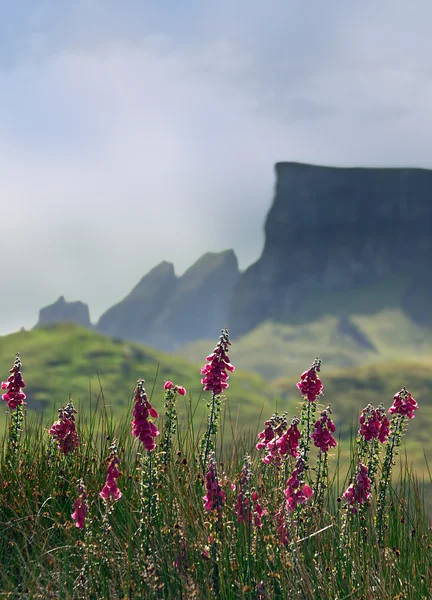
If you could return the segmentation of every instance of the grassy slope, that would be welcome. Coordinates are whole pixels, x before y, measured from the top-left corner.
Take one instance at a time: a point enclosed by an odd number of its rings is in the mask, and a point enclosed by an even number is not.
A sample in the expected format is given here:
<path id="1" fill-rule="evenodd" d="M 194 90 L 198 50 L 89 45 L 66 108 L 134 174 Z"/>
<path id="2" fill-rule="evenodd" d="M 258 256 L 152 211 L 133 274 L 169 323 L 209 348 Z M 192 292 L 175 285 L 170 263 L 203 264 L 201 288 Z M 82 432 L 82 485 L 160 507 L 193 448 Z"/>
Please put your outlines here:
<path id="1" fill-rule="evenodd" d="M 321 400 L 322 405 L 331 404 L 336 425 L 343 441 L 350 439 L 351 427 L 357 429 L 358 417 L 361 409 L 369 403 L 376 406 L 382 403 L 388 409 L 392 403 L 394 394 L 405 385 L 419 403 L 419 408 L 414 419 L 408 423 L 406 438 L 407 457 L 418 473 L 426 475 L 427 471 L 424 456 L 426 456 L 432 468 L 432 439 L 430 435 L 432 424 L 432 356 L 431 358 L 414 361 L 397 361 L 365 366 L 327 374 L 324 367 L 322 374 L 324 386 L 324 395 Z M 294 412 L 298 403 L 298 398 L 295 388 L 297 377 L 278 379 L 269 386 L 276 396 L 281 398 L 281 404 Z M 344 451 L 348 451 L 344 444 Z"/>
<path id="2" fill-rule="evenodd" d="M 319 342 L 328 325 L 326 321 L 308 326 L 308 335 L 290 330 L 297 340 L 288 341 L 288 329 L 273 331 L 275 344 L 280 344 L 279 350 L 270 350 L 276 361 L 289 363 L 292 376 L 269 382 L 255 374 L 237 370 L 231 377 L 227 395 L 232 420 L 237 424 L 237 430 L 256 430 L 276 409 L 294 416 L 298 411 L 299 394 L 296 388 L 299 373 L 307 367 L 317 353 L 324 358 L 322 376 L 326 392 L 322 403 L 332 403 L 335 420 L 342 434 L 346 438 L 361 409 L 369 402 L 376 405 L 382 402 L 389 408 L 393 395 L 405 384 L 420 404 L 418 416 L 409 424 L 408 447 L 416 466 L 424 472 L 423 450 L 432 458 L 432 438 L 428 435 L 432 424 L 432 352 L 426 358 L 428 346 L 426 336 L 422 341 L 420 329 L 414 336 L 412 326 L 402 321 L 397 313 L 389 313 L 374 320 L 363 317 L 356 320 L 368 334 L 373 343 L 383 349 L 383 355 L 372 364 L 354 367 L 355 352 L 346 352 L 345 369 L 335 370 L 336 360 L 331 357 L 343 355 L 333 346 L 329 336 L 321 346 Z M 199 370 L 215 342 L 203 343 L 200 355 L 195 357 L 197 364 L 137 344 L 120 342 L 76 326 L 62 324 L 27 332 L 21 332 L 0 338 L 0 375 L 3 380 L 12 363 L 16 351 L 20 351 L 24 366 L 23 372 L 27 383 L 28 411 L 44 409 L 47 423 L 56 413 L 56 409 L 65 404 L 70 394 L 75 403 L 89 404 L 89 384 L 94 404 L 100 391 L 98 375 L 102 384 L 106 403 L 111 406 L 115 416 L 120 416 L 127 408 L 137 378 L 144 377 L 149 396 L 159 367 L 153 401 L 155 408 L 162 412 L 162 386 L 165 378 L 186 386 L 194 404 L 199 403 L 195 423 L 199 424 L 206 412 L 206 401 L 200 398 L 201 390 Z M 229 356 L 236 365 L 242 365 L 241 354 L 247 350 L 244 339 L 234 344 Z M 416 347 L 426 355 L 420 360 L 412 360 Z M 400 359 L 384 362 L 385 352 L 393 359 Z M 0 424 L 4 421 L 5 411 L 0 411 Z M 248 350 L 259 355 L 259 346 Z M 293 350 L 285 357 L 287 346 Z"/>
<path id="3" fill-rule="evenodd" d="M 162 409 L 162 393 L 159 393 L 165 380 L 171 379 L 177 384 L 185 386 L 194 403 L 198 401 L 202 390 L 200 382 L 200 367 L 205 363 L 205 356 L 214 348 L 214 342 L 210 343 L 199 363 L 193 364 L 182 358 L 176 357 L 133 343 L 121 342 L 77 326 L 62 324 L 0 337 L 0 378 L 5 379 L 16 352 L 20 352 L 23 363 L 23 373 L 26 383 L 28 410 L 44 410 L 49 420 L 59 407 L 65 404 L 70 395 L 75 404 L 81 402 L 88 407 L 90 391 L 93 404 L 100 393 L 99 378 L 102 385 L 105 400 L 112 408 L 115 417 L 128 407 L 137 378 L 144 378 L 149 396 L 157 375 L 154 404 L 157 409 Z M 255 426 L 264 403 L 264 412 L 271 410 L 268 395 L 265 391 L 265 383 L 259 375 L 237 371 L 230 380 L 229 397 L 230 408 L 235 414 L 241 404 L 240 423 L 244 425 L 250 424 L 250 418 L 255 419 L 253 426 Z M 205 399 L 201 399 L 197 413 L 197 420 L 205 413 Z M 5 418 L 2 410 L 0 419 Z"/>
<path id="4" fill-rule="evenodd" d="M 366 349 L 357 343 L 352 337 L 341 334 L 338 328 L 338 319 L 333 316 L 325 316 L 313 322 L 291 325 L 267 322 L 235 341 L 231 354 L 232 361 L 241 368 L 256 372 L 270 380 L 285 376 L 297 376 L 307 367 L 315 356 L 321 356 L 327 372 L 364 364 L 374 364 L 396 360 L 408 360 L 420 357 L 426 358 L 432 356 L 432 331 L 418 326 L 414 323 L 400 310 L 395 308 L 370 315 L 352 313 L 350 319 L 374 346 L 375 350 Z M 177 353 L 195 362 L 211 342 L 207 341 L 198 341 L 180 348 Z"/>

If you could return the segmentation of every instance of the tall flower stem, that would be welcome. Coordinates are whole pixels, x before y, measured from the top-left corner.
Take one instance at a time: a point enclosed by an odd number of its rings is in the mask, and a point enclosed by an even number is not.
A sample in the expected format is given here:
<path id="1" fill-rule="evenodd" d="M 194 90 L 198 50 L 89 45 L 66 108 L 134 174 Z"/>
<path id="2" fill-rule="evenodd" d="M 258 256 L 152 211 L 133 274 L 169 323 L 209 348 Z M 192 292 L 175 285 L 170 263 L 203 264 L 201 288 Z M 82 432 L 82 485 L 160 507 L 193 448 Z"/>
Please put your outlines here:
<path id="1" fill-rule="evenodd" d="M 1 381 L 1 389 L 6 391 L 1 397 L 11 411 L 11 419 L 9 429 L 9 436 L 7 452 L 7 461 L 13 465 L 18 451 L 24 416 L 23 406 L 26 395 L 23 391 L 25 384 L 21 372 L 22 365 L 19 353 L 16 353 L 14 363 L 12 367 L 9 371 L 10 374 L 6 381 Z"/>
<path id="2" fill-rule="evenodd" d="M 323 507 L 324 499 L 324 494 L 326 486 L 326 481 L 328 473 L 327 457 L 327 453 L 320 450 L 318 454 L 317 469 L 317 473 L 315 485 L 314 502 L 314 506 L 321 508 Z"/>
<path id="3" fill-rule="evenodd" d="M 388 442 L 379 483 L 377 503 L 376 523 L 378 528 L 378 541 L 381 546 L 383 542 L 386 499 L 388 487 L 390 483 L 395 451 L 397 447 L 401 444 L 401 440 L 403 431 L 404 416 L 398 414 L 392 421 L 391 426 L 391 436 Z"/>
<path id="4" fill-rule="evenodd" d="M 22 427 L 24 416 L 23 405 L 18 405 L 15 410 L 11 414 L 11 418 L 9 428 L 9 434 L 7 452 L 6 459 L 11 465 L 15 464 L 15 461 L 19 450 Z"/>
<path id="5" fill-rule="evenodd" d="M 378 542 L 382 546 L 384 537 L 384 529 L 385 511 L 387 490 L 390 484 L 392 467 L 394 463 L 394 456 L 397 452 L 397 448 L 401 445 L 406 417 L 413 419 L 418 408 L 418 404 L 407 389 L 404 386 L 393 398 L 393 403 L 389 410 L 390 414 L 394 415 L 391 421 L 390 428 L 390 437 L 387 442 L 387 446 L 379 484 L 377 504 L 376 523 L 378 530 Z"/>
<path id="6" fill-rule="evenodd" d="M 211 400 L 208 406 L 210 410 L 207 428 L 201 441 L 201 464 L 203 472 L 205 473 L 211 450 L 215 450 L 215 438 L 217 431 L 217 422 L 221 407 L 221 393 L 230 386 L 227 382 L 229 378 L 227 371 L 234 372 L 235 368 L 230 362 L 228 354 L 228 348 L 231 344 L 228 331 L 225 327 L 221 332 L 218 343 L 211 354 L 206 357 L 207 364 L 201 370 L 202 377 L 201 382 L 204 387 L 204 391 L 211 391 L 212 395 Z"/>
<path id="7" fill-rule="evenodd" d="M 215 403 L 216 397 L 213 391 L 210 403 L 210 411 L 207 428 L 203 441 L 204 449 L 202 456 L 202 468 L 205 473 L 208 462 L 209 455 L 211 451 L 215 450 L 215 444 L 213 438 L 216 434 L 216 425 L 215 421 L 216 409 Z"/>

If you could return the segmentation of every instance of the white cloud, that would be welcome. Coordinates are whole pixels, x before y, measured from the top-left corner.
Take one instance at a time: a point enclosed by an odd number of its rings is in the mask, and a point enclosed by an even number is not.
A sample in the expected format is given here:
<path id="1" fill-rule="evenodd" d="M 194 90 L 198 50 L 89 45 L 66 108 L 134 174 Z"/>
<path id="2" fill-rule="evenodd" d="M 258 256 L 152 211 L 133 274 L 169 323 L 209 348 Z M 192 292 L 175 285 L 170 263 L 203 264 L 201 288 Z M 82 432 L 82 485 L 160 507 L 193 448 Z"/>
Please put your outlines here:
<path id="1" fill-rule="evenodd" d="M 204 252 L 234 247 L 244 268 L 258 256 L 263 245 L 263 221 L 270 205 L 274 182 L 273 163 L 284 159 L 329 164 L 432 166 L 429 148 L 432 129 L 429 118 L 432 90 L 428 59 L 432 45 L 424 19 L 397 10 L 389 13 L 367 2 L 362 8 L 332 3 L 309 13 L 301 3 L 289 2 L 291 12 L 278 3 L 281 15 L 256 10 L 240 20 L 241 10 L 252 4 L 239 2 L 235 16 L 223 1 L 217 15 L 201 13 L 201 39 L 184 40 L 179 35 L 160 33 L 127 40 L 124 35 L 105 39 L 98 30 L 97 43 L 72 45 L 70 30 L 66 47 L 48 51 L 51 43 L 46 31 L 38 30 L 32 40 L 34 56 L 0 73 L 0 178 L 2 182 L 0 256 L 2 284 L 0 333 L 35 323 L 38 309 L 63 293 L 68 300 L 80 299 L 89 303 L 93 318 L 124 296 L 145 272 L 164 259 L 173 261 L 180 273 Z M 419 25 L 406 42 L 401 44 L 401 33 Z"/>

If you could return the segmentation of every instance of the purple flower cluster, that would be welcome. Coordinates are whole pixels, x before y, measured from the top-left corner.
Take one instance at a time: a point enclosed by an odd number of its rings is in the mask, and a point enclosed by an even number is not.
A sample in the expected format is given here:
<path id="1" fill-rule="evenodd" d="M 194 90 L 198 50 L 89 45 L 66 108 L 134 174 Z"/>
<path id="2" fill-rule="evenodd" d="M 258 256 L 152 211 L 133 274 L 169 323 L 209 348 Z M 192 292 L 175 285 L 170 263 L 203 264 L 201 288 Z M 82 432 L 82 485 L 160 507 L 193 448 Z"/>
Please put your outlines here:
<path id="1" fill-rule="evenodd" d="M 394 401 L 392 406 L 390 407 L 389 412 L 391 414 L 398 414 L 402 416 L 407 416 L 411 419 L 415 417 L 414 413 L 418 408 L 418 404 L 409 391 L 404 387 L 398 393 L 394 395 L 393 399 Z"/>
<path id="2" fill-rule="evenodd" d="M 1 390 L 8 390 L 2 396 L 2 398 L 10 409 L 14 410 L 20 405 L 26 404 L 25 403 L 26 394 L 21 389 L 25 387 L 25 383 L 22 377 L 21 370 L 22 365 L 19 354 L 17 352 L 13 367 L 9 371 L 10 374 L 6 382 L 1 381 Z"/>
<path id="3" fill-rule="evenodd" d="M 71 515 L 72 518 L 75 522 L 76 528 L 83 529 L 85 524 L 85 520 L 88 510 L 87 495 L 86 490 L 84 484 L 81 479 L 78 484 L 78 498 L 75 500 L 73 505 L 74 511 Z"/>
<path id="4" fill-rule="evenodd" d="M 360 417 L 360 428 L 358 432 L 366 441 L 370 441 L 373 439 L 378 439 L 381 443 L 385 443 L 388 437 L 390 430 L 390 423 L 385 413 L 385 410 L 382 404 L 376 410 L 371 403 L 365 408 L 364 408 Z"/>
<path id="5" fill-rule="evenodd" d="M 133 435 L 139 439 L 147 450 L 150 451 L 154 450 L 156 446 L 154 439 L 160 434 L 153 422 L 149 420 L 149 416 L 157 418 L 158 414 L 148 400 L 144 386 L 144 380 L 140 379 L 137 383 L 134 399 L 135 404 L 133 412 L 132 431 Z"/>
<path id="6" fill-rule="evenodd" d="M 49 434 L 57 441 L 58 449 L 65 455 L 74 451 L 80 445 L 78 434 L 76 430 L 75 419 L 74 414 L 77 413 L 71 401 L 65 407 L 58 410 L 58 420 L 53 424 L 49 430 Z"/>
<path id="7" fill-rule="evenodd" d="M 299 465 L 292 473 L 290 478 L 286 481 L 286 487 L 283 493 L 286 499 L 286 507 L 289 512 L 294 511 L 299 504 L 303 504 L 312 497 L 313 491 L 308 484 L 302 484 L 301 479 L 302 468 Z"/>
<path id="8" fill-rule="evenodd" d="M 225 493 L 219 484 L 216 471 L 216 464 L 213 452 L 210 457 L 208 471 L 206 475 L 206 493 L 203 497 L 204 507 L 205 511 L 220 511 L 226 499 L 226 495 Z"/>
<path id="9" fill-rule="evenodd" d="M 220 395 L 229 385 L 227 382 L 229 376 L 226 371 L 234 372 L 235 368 L 230 362 L 227 352 L 230 345 L 228 330 L 225 327 L 222 331 L 219 341 L 212 354 L 206 357 L 207 364 L 201 369 L 202 378 L 201 382 L 204 386 L 204 391 L 211 391 L 216 395 Z"/>
<path id="10" fill-rule="evenodd" d="M 314 402 L 317 400 L 318 396 L 322 394 L 323 386 L 321 381 L 317 373 L 320 371 L 321 363 L 321 359 L 316 358 L 310 368 L 310 369 L 302 373 L 300 381 L 297 383 L 297 387 L 305 398 L 306 397 L 309 402 Z"/>
<path id="11" fill-rule="evenodd" d="M 259 441 L 256 445 L 257 450 L 266 449 L 270 452 L 262 459 L 267 464 L 280 464 L 281 458 L 288 456 L 297 457 L 300 437 L 300 432 L 298 428 L 299 419 L 294 418 L 288 428 L 285 416 L 281 417 L 275 413 L 269 420 L 265 422 L 265 429 L 258 434 Z"/>
<path id="12" fill-rule="evenodd" d="M 351 484 L 344 493 L 343 496 L 348 502 L 349 509 L 353 514 L 357 513 L 357 504 L 363 505 L 369 499 L 371 494 L 370 490 L 371 490 L 370 480 L 368 474 L 368 468 L 360 462 L 357 474 L 356 474 L 354 483 Z"/>
<path id="13" fill-rule="evenodd" d="M 288 526 L 285 514 L 285 505 L 283 505 L 278 512 L 274 515 L 274 518 L 276 523 L 276 527 L 277 535 L 279 540 L 284 546 L 288 545 L 290 540 Z"/>
<path id="14" fill-rule="evenodd" d="M 250 458 L 246 457 L 240 478 L 240 487 L 236 503 L 234 507 L 234 512 L 236 515 L 239 523 L 253 523 L 258 528 L 262 528 L 262 518 L 267 512 L 261 505 L 259 502 L 258 494 L 256 490 L 251 491 L 251 479 Z"/>
<path id="15" fill-rule="evenodd" d="M 166 381 L 164 385 L 164 391 L 171 390 L 175 393 L 177 393 L 180 395 L 185 396 L 186 394 L 186 390 L 184 387 L 175 385 L 170 381 Z"/>
<path id="16" fill-rule="evenodd" d="M 117 455 L 117 442 L 115 439 L 110 447 L 110 454 L 108 458 L 108 464 L 105 484 L 99 495 L 105 502 L 110 500 L 113 502 L 119 500 L 122 496 L 117 484 L 117 479 L 119 478 L 120 474 L 118 469 L 119 459 Z"/>
<path id="17" fill-rule="evenodd" d="M 314 423 L 314 430 L 311 436 L 315 446 L 319 448 L 322 452 L 327 453 L 330 447 L 334 448 L 338 444 L 332 435 L 335 431 L 336 427 L 332 420 L 328 417 L 328 413 L 331 412 L 329 407 L 321 413 L 321 417 Z"/>

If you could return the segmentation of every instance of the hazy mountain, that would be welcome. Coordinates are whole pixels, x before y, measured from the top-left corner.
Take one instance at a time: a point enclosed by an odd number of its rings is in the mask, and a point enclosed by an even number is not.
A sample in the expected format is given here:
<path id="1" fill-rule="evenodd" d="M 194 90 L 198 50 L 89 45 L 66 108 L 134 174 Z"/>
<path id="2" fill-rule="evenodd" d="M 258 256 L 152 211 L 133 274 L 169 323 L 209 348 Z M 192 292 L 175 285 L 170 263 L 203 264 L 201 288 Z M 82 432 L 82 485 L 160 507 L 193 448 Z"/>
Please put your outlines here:
<path id="1" fill-rule="evenodd" d="M 39 311 L 39 319 L 36 327 L 62 322 L 67 322 L 77 324 L 85 327 L 92 328 L 90 318 L 88 305 L 80 301 L 72 302 L 67 302 L 63 296 L 60 296 L 57 301 L 50 305 L 43 308 Z"/>
<path id="2" fill-rule="evenodd" d="M 141 342 L 166 350 L 173 350 L 181 344 L 203 337 L 218 338 L 221 328 L 227 324 L 229 306 L 233 289 L 239 277 L 237 259 L 232 249 L 219 253 L 206 253 L 180 277 L 176 277 L 172 263 L 163 262 L 147 274 L 125 299 L 102 315 L 97 325 L 97 330 L 115 337 Z"/>
<path id="3" fill-rule="evenodd" d="M 413 319 L 424 324 L 432 324 L 431 310 L 432 285 L 429 273 L 432 260 L 432 170 L 397 168 L 336 168 L 293 163 L 278 163 L 276 167 L 277 180 L 274 200 L 265 224 L 265 246 L 261 257 L 242 274 L 233 294 L 229 322 L 236 335 L 244 334 L 267 320 L 284 323 L 304 322 L 326 314 L 374 313 L 384 308 L 402 307 Z"/>
<path id="4" fill-rule="evenodd" d="M 117 338 L 143 342 L 147 339 L 149 328 L 158 315 L 171 300 L 178 284 L 178 279 L 175 274 L 173 264 L 168 262 L 162 262 L 145 275 L 127 296 L 120 302 L 106 311 L 100 318 L 96 327 L 99 331 Z"/>
<path id="5" fill-rule="evenodd" d="M 180 277 L 176 276 L 172 263 L 163 262 L 150 271 L 125 298 L 102 315 L 96 327 L 101 332 L 122 339 L 140 342 L 165 350 L 174 351 L 182 345 L 201 339 L 216 339 L 222 327 L 228 325 L 233 338 L 237 338 L 268 322 L 295 325 L 315 322 L 322 317 L 333 316 L 340 321 L 334 335 L 352 340 L 362 352 L 374 352 L 373 346 L 350 318 L 354 315 L 376 315 L 384 310 L 399 310 L 421 326 L 432 325 L 432 280 L 429 275 L 432 258 L 432 171 L 423 169 L 395 168 L 341 168 L 292 163 L 277 163 L 275 196 L 265 223 L 265 245 L 261 257 L 243 273 L 239 272 L 234 250 L 205 254 Z M 60 321 L 70 321 L 90 327 L 87 305 L 80 303 L 67 303 L 62 296 L 55 304 L 42 309 L 38 325 Z"/>

